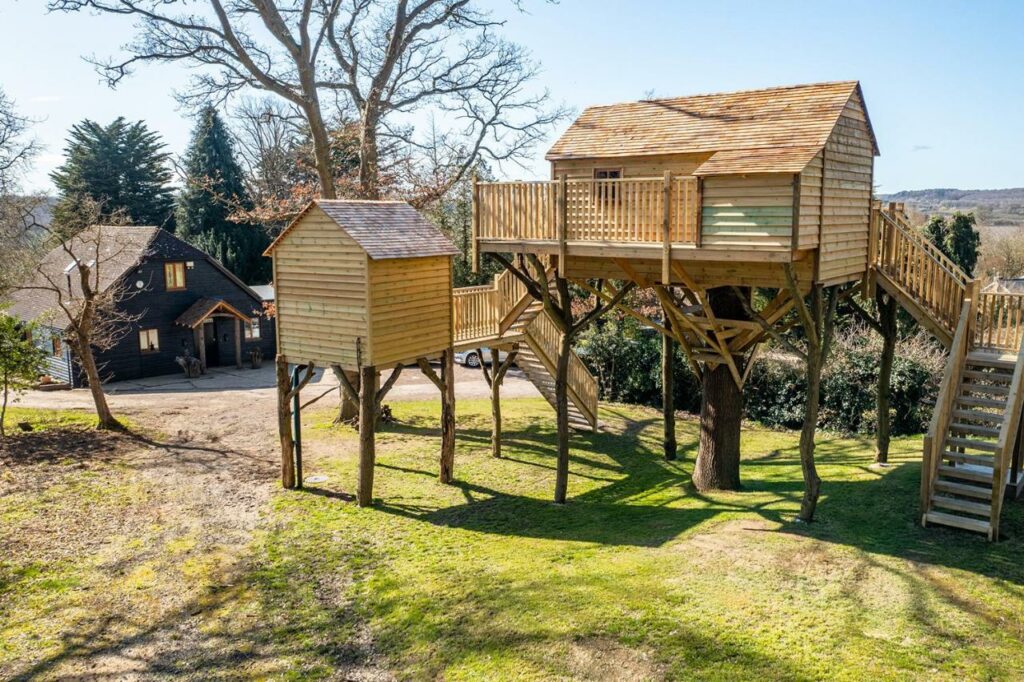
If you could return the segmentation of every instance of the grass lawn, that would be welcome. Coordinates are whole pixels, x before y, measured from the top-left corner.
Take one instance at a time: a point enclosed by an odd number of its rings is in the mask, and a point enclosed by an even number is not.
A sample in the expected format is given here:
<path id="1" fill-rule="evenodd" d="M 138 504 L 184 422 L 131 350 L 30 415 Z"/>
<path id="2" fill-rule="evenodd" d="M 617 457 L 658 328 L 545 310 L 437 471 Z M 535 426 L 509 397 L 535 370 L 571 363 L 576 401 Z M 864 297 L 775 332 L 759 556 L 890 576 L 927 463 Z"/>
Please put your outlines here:
<path id="1" fill-rule="evenodd" d="M 553 505 L 553 414 L 540 399 L 505 402 L 505 459 L 489 457 L 489 405 L 483 401 L 460 401 L 455 486 L 437 483 L 438 403 L 392 403 L 398 421 L 378 434 L 377 507 L 361 510 L 350 501 L 356 478 L 356 434 L 348 427 L 331 427 L 332 410 L 313 411 L 305 416 L 306 474 L 327 477 L 303 491 L 275 491 L 263 505 L 255 533 L 229 562 L 217 540 L 227 526 L 195 526 L 164 478 L 145 477 L 115 460 L 80 468 L 81 457 L 39 480 L 20 477 L 0 505 L 0 678 L 59 677 L 68 661 L 79 661 L 70 672 L 86 678 L 97 656 L 129 651 L 125 671 L 194 679 L 408 679 L 414 680 L 903 679 L 1020 679 L 1024 672 L 1024 503 L 1007 503 L 1002 524 L 1009 539 L 993 545 L 972 534 L 916 526 L 920 438 L 895 439 L 891 468 L 871 467 L 871 441 L 820 436 L 818 452 L 824 492 L 814 525 L 794 524 L 802 488 L 796 450 L 798 433 L 745 429 L 742 493 L 699 494 L 688 483 L 698 433 L 694 420 L 679 422 L 680 462 L 661 460 L 659 414 L 651 409 L 603 405 L 603 432 L 574 435 L 569 504 Z"/>
<path id="2" fill-rule="evenodd" d="M 743 493 L 699 494 L 687 483 L 698 437 L 695 421 L 680 423 L 681 461 L 669 464 L 660 459 L 660 420 L 657 411 L 625 406 L 603 407 L 604 432 L 574 436 L 569 504 L 553 505 L 553 421 L 548 406 L 538 400 L 512 400 L 506 404 L 505 459 L 489 457 L 489 414 L 486 402 L 461 401 L 455 486 L 437 483 L 436 403 L 392 405 L 401 423 L 379 434 L 375 509 L 360 509 L 337 498 L 337 490 L 352 490 L 356 476 L 355 435 L 330 426 L 326 410 L 307 420 L 307 442 L 323 453 L 306 471 L 329 477 L 320 490 L 280 493 L 261 543 L 261 568 L 254 576 L 281 632 L 315 641 L 301 665 L 301 676 L 325 675 L 347 652 L 328 644 L 367 626 L 376 646 L 398 676 L 413 679 L 630 679 L 1019 678 L 1024 674 L 1024 516 L 1021 504 L 1007 504 L 1003 526 L 1011 539 L 990 545 L 977 535 L 917 527 L 920 438 L 896 439 L 891 468 L 873 469 L 871 441 L 820 437 L 818 455 L 824 486 L 817 524 L 794 524 L 802 487 L 795 433 L 748 428 L 744 433 Z"/>

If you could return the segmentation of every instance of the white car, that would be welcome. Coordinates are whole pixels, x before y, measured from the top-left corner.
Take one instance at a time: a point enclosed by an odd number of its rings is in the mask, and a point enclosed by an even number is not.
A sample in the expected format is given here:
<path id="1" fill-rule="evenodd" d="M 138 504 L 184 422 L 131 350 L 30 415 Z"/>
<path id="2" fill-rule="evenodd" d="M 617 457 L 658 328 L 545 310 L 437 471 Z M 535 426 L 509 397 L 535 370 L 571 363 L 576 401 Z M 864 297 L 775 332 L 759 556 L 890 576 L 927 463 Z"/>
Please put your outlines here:
<path id="1" fill-rule="evenodd" d="M 470 368 L 476 368 L 481 366 L 481 359 L 478 354 L 476 349 L 472 349 L 455 353 L 453 358 L 455 362 Z M 481 348 L 484 355 L 483 362 L 487 364 L 491 364 L 491 355 L 490 348 Z M 505 351 L 499 351 L 499 361 L 504 361 L 508 355 Z"/>

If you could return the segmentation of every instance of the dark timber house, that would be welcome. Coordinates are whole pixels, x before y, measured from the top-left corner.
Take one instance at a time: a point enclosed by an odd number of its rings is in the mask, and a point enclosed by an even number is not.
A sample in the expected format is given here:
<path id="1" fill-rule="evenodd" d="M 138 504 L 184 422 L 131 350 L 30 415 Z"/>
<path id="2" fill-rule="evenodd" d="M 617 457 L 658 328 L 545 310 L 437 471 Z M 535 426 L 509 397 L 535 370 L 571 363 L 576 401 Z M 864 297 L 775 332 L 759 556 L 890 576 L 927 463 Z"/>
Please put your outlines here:
<path id="1" fill-rule="evenodd" d="M 203 359 L 207 366 L 240 364 L 254 348 L 259 348 L 265 357 L 272 357 L 276 345 L 273 321 L 264 316 L 261 298 L 214 258 L 158 227 L 104 226 L 91 228 L 83 236 L 72 239 L 71 249 L 77 259 L 94 259 L 95 241 L 89 238 L 102 230 L 100 288 L 123 287 L 128 293 L 118 306 L 134 320 L 113 348 L 97 353 L 96 358 L 105 382 L 182 372 L 174 358 L 188 354 Z M 66 330 L 66 315 L 58 305 L 53 290 L 27 288 L 13 293 L 7 313 L 23 320 L 37 320 L 45 330 L 38 342 L 51 352 L 48 371 L 55 380 L 80 386 L 84 379 L 62 336 Z M 76 273 L 68 277 L 71 258 L 60 245 L 45 255 L 35 281 L 26 284 L 48 286 L 48 282 L 68 283 L 67 299 L 82 296 Z"/>

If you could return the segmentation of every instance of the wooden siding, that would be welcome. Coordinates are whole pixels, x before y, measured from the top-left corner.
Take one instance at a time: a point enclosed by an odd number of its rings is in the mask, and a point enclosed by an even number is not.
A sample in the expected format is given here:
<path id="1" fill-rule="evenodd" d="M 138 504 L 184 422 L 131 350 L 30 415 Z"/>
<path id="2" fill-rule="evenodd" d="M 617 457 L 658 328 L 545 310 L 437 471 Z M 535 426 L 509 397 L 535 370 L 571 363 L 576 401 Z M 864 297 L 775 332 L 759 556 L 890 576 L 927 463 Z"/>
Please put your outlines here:
<path id="1" fill-rule="evenodd" d="M 791 249 L 793 213 L 793 174 L 757 174 L 741 176 L 717 176 L 704 178 L 702 201 L 703 209 L 701 246 L 712 248 L 736 248 L 770 250 L 786 250 Z"/>
<path id="2" fill-rule="evenodd" d="M 564 174 L 570 179 L 593 179 L 594 169 L 622 169 L 624 178 L 662 178 L 667 171 L 675 175 L 692 175 L 695 169 L 712 156 L 708 153 L 636 156 L 631 157 L 594 158 L 552 161 L 552 180 Z"/>
<path id="3" fill-rule="evenodd" d="M 718 262 L 703 260 L 682 263 L 687 273 L 703 287 L 738 286 L 781 288 L 786 286 L 783 264 L 742 260 Z M 615 260 L 601 257 L 577 257 L 569 256 L 565 272 L 569 278 L 585 278 L 618 279 L 627 276 Z M 627 259 L 630 269 L 653 282 L 661 279 L 661 262 L 656 259 Z M 809 256 L 793 263 L 798 281 L 802 284 L 809 284 L 813 276 L 813 259 Z M 683 284 L 674 279 L 673 284 Z"/>
<path id="4" fill-rule="evenodd" d="M 319 208 L 311 208 L 274 249 L 278 326 L 279 351 L 292 363 L 313 362 L 322 367 L 335 364 L 348 368 L 355 368 L 357 339 L 361 339 L 364 362 L 372 353 L 367 336 L 367 295 L 368 259 L 364 251 Z"/>
<path id="5" fill-rule="evenodd" d="M 452 297 L 451 261 L 449 256 L 434 256 L 422 258 L 369 260 L 369 282 L 370 336 L 372 340 L 372 363 L 380 368 L 401 361 L 407 361 L 441 351 L 449 347 L 452 341 L 451 313 Z"/>
<path id="6" fill-rule="evenodd" d="M 806 249 L 817 248 L 819 244 L 819 233 L 821 210 L 821 183 L 822 155 L 820 151 L 802 172 L 800 178 L 799 224 L 797 245 L 800 250 Z"/>
<path id="7" fill-rule="evenodd" d="M 873 164 L 873 143 L 865 112 L 858 94 L 854 92 L 846 106 L 824 149 L 824 171 L 821 230 L 819 257 L 819 281 L 828 284 L 835 284 L 858 279 L 866 271 Z"/>

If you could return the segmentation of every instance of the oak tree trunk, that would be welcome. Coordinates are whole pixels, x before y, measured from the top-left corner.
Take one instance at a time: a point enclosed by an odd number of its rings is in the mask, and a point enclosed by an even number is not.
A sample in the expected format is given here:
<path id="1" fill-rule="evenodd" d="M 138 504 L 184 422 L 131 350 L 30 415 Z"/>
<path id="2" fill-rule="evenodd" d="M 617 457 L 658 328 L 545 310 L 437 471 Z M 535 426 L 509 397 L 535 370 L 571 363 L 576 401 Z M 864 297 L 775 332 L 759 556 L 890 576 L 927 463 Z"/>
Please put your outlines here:
<path id="1" fill-rule="evenodd" d="M 377 142 L 377 128 L 379 115 L 372 108 L 369 102 L 363 112 L 360 134 L 359 159 L 359 181 L 360 193 L 364 199 L 380 199 L 379 172 L 379 158 Z"/>
<path id="2" fill-rule="evenodd" d="M 377 418 L 376 396 L 378 389 L 379 375 L 375 366 L 361 368 L 359 412 L 359 473 L 357 489 L 357 504 L 362 508 L 373 504 L 373 490 L 375 459 L 375 429 Z"/>
<path id="3" fill-rule="evenodd" d="M 742 390 L 736 383 L 728 367 L 722 363 L 713 368 L 707 367 L 703 371 L 699 446 L 692 479 L 698 490 L 737 490 L 740 486 L 740 450 L 743 403 Z M 732 287 L 721 287 L 708 290 L 708 302 L 715 316 L 722 319 L 745 320 L 747 316 L 740 298 Z M 749 289 L 742 289 L 740 295 L 749 296 Z"/>
<path id="4" fill-rule="evenodd" d="M 897 331 L 896 320 L 897 309 L 895 300 L 879 290 L 877 298 L 877 304 L 879 315 L 879 322 L 883 339 L 883 346 L 880 361 L 876 399 L 876 417 L 877 421 L 875 462 L 887 464 L 891 431 L 890 418 L 891 378 L 895 349 Z"/>
<path id="5" fill-rule="evenodd" d="M 567 494 L 569 459 L 569 435 L 568 394 L 568 369 L 572 348 L 571 337 L 567 334 L 562 334 L 560 339 L 559 350 L 556 366 L 555 387 L 555 397 L 557 444 L 556 477 L 554 501 L 560 504 L 565 503 Z"/>
<path id="6" fill-rule="evenodd" d="M 675 460 L 677 455 L 677 443 L 675 425 L 674 392 L 674 341 L 670 336 L 662 334 L 662 399 L 664 430 L 664 455 L 666 460 L 671 461 Z M 672 329 L 667 313 L 664 317 L 666 327 Z"/>
<path id="7" fill-rule="evenodd" d="M 321 197 L 325 199 L 335 199 L 336 195 L 330 149 L 330 141 L 326 126 L 323 120 L 318 102 L 312 102 L 310 106 L 304 107 L 307 120 L 309 124 L 311 136 L 313 140 L 313 149 L 316 168 L 321 187 Z"/>
<path id="8" fill-rule="evenodd" d="M 439 479 L 442 483 L 451 483 L 453 479 L 455 448 L 455 385 L 453 352 L 450 348 L 442 353 L 441 379 L 442 383 L 441 444 Z"/>
<path id="9" fill-rule="evenodd" d="M 352 400 L 342 386 L 342 382 L 339 374 L 343 372 L 348 381 L 358 392 L 360 388 L 360 374 L 357 372 L 341 370 L 340 366 L 334 365 L 332 370 L 339 382 L 340 403 L 338 416 L 336 418 L 334 423 L 354 423 L 358 418 L 359 405 L 357 401 Z"/>
<path id="10" fill-rule="evenodd" d="M 821 480 L 817 473 L 814 457 L 815 447 L 815 439 L 820 400 L 821 370 L 824 359 L 819 349 L 809 349 L 807 361 L 807 397 L 803 425 L 801 431 L 799 446 L 801 464 L 804 483 L 804 493 L 798 518 L 808 523 L 813 520 L 820 492 Z"/>
<path id="11" fill-rule="evenodd" d="M 290 380 L 287 361 L 280 355 L 276 359 L 276 379 L 278 398 L 278 426 L 281 449 L 281 464 L 282 486 L 287 489 L 293 489 L 296 484 L 293 450 L 294 446 L 291 421 L 291 409 L 288 399 Z"/>
<path id="12" fill-rule="evenodd" d="M 97 428 L 101 430 L 123 430 L 123 426 L 113 415 L 108 405 L 102 386 L 102 382 L 89 339 L 79 334 L 74 349 L 78 356 L 80 364 L 85 373 L 94 403 L 98 421 Z"/>
<path id="13" fill-rule="evenodd" d="M 502 432 L 500 394 L 500 388 L 503 376 L 499 375 L 500 351 L 496 348 L 491 348 L 491 355 L 490 385 L 491 393 L 492 425 L 492 435 L 491 440 L 493 457 L 501 458 L 501 438 Z"/>

